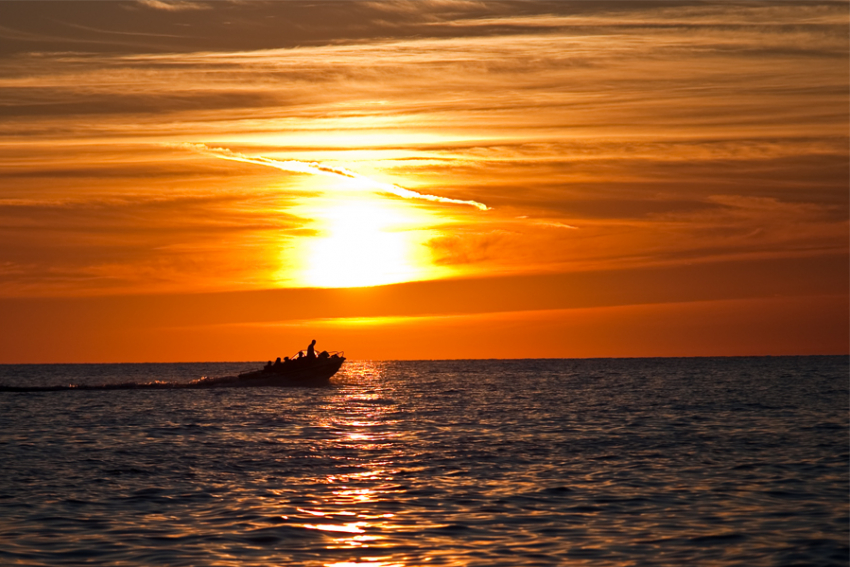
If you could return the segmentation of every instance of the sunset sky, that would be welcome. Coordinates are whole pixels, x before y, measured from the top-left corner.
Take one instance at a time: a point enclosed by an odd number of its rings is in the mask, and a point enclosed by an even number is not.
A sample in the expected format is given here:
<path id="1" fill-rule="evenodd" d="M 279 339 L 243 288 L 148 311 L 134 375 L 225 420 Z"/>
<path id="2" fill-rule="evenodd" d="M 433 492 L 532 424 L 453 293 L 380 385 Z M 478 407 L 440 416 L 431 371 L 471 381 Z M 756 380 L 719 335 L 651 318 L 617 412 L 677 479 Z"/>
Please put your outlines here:
<path id="1" fill-rule="evenodd" d="M 389 359 L 846 354 L 850 340 L 848 199 L 850 194 L 850 16 L 847 2 L 352 2 L 0 2 L 0 363 L 266 360 L 305 348 L 310 340 L 355 359 Z"/>

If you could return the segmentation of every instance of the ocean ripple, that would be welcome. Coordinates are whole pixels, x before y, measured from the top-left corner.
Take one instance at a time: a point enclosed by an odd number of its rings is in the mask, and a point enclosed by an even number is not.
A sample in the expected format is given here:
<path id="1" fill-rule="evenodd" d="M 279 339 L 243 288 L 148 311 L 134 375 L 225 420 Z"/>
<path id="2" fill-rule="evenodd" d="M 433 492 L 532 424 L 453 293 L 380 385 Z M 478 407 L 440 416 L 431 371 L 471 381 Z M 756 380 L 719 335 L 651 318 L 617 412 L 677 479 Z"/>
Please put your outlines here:
<path id="1" fill-rule="evenodd" d="M 0 563 L 27 565 L 322 565 L 327 566 L 506 565 L 848 565 L 848 358 L 811 358 L 350 362 L 327 388 L 264 388 L 229 390 L 133 390 L 0 393 Z M 201 375 L 227 375 L 244 370 L 245 365 L 245 364 L 0 366 L 0 382 L 14 386 L 163 380 L 187 382 Z"/>

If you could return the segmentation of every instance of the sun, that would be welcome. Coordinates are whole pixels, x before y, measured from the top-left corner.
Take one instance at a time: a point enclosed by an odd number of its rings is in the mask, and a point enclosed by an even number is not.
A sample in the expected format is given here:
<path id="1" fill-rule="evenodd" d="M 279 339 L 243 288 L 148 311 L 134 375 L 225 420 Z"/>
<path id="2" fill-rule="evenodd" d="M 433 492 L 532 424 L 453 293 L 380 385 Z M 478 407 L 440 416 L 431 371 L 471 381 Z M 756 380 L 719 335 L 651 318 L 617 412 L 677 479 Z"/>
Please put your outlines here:
<path id="1" fill-rule="evenodd" d="M 298 279 L 305 287 L 357 287 L 382 285 L 435 277 L 429 253 L 423 242 L 430 236 L 428 229 L 423 229 L 422 219 L 416 218 L 415 210 L 376 196 L 360 194 L 335 199 L 313 209 L 312 214 L 319 228 L 319 236 L 306 238 L 301 249 L 301 269 Z"/>

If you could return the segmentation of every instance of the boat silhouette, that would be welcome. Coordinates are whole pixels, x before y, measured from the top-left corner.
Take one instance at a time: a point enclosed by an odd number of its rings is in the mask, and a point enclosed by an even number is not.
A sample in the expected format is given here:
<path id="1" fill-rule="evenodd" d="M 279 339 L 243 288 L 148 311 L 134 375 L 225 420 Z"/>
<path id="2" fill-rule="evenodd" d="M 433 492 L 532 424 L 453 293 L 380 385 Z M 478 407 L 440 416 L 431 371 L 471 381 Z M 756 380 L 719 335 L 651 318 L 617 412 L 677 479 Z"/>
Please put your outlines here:
<path id="1" fill-rule="evenodd" d="M 268 364 L 265 368 L 240 374 L 236 376 L 216 378 L 203 378 L 190 382 L 186 387 L 253 387 L 276 386 L 314 386 L 327 385 L 331 377 L 337 373 L 346 359 L 343 352 L 330 353 L 324 352 L 318 357 L 310 358 L 305 356 L 289 359 L 283 363 Z"/>

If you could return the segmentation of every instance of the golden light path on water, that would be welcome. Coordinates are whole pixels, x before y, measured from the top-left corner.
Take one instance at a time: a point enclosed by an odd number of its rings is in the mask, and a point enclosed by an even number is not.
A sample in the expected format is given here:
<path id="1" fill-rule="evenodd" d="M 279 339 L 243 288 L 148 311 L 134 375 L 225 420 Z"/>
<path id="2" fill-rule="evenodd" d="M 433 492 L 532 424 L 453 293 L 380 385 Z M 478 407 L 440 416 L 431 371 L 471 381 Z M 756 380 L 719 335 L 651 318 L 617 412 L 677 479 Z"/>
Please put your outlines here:
<path id="1" fill-rule="evenodd" d="M 389 540 L 410 528 L 395 520 L 396 514 L 382 511 L 382 507 L 391 497 L 394 472 L 391 462 L 387 460 L 385 451 L 402 442 L 402 433 L 392 430 L 397 420 L 392 416 L 398 409 L 393 404 L 385 404 L 382 393 L 361 391 L 353 394 L 341 392 L 338 399 L 330 400 L 328 405 L 342 410 L 320 425 L 336 433 L 336 448 L 346 450 L 350 455 L 349 462 L 341 463 L 339 468 L 354 467 L 358 472 L 328 475 L 323 483 L 331 488 L 320 505 L 312 508 L 297 508 L 299 513 L 315 517 L 315 521 L 302 523 L 302 528 L 319 531 L 335 539 L 325 547 L 329 550 L 350 550 L 358 552 L 358 559 L 325 563 L 325 567 L 405 567 L 408 557 L 387 553 L 383 548 L 395 545 Z M 377 381 L 380 377 L 380 368 L 362 360 L 353 372 Z M 374 460 L 370 455 L 385 455 Z"/>

